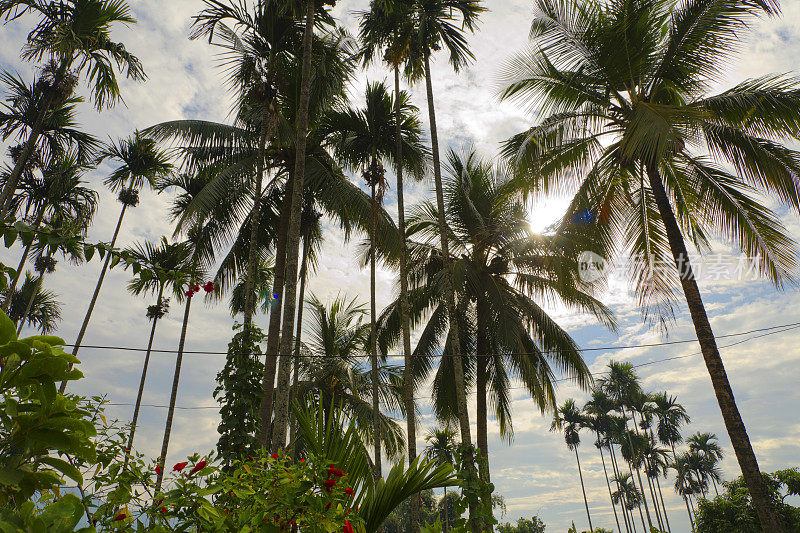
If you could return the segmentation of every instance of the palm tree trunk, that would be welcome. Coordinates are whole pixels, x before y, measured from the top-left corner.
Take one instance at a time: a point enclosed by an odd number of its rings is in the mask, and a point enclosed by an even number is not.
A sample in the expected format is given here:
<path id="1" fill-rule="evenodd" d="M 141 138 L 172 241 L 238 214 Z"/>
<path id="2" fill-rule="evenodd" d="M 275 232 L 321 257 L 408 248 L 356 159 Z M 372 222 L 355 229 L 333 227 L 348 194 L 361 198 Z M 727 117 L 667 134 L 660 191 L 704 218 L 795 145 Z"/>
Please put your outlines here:
<path id="1" fill-rule="evenodd" d="M 291 392 L 291 402 L 296 401 L 298 388 L 300 363 L 300 353 L 302 333 L 302 328 L 305 294 L 307 279 L 307 273 L 309 250 L 310 244 L 308 234 L 303 239 L 303 253 L 300 271 L 300 275 L 299 304 L 293 356 L 293 382 Z M 297 428 L 297 423 L 296 418 L 292 415 L 290 409 L 290 435 L 289 439 L 290 445 L 294 442 Z"/>
<path id="2" fill-rule="evenodd" d="M 271 303 L 270 310 L 264 377 L 262 381 L 262 389 L 263 395 L 259 410 L 259 441 L 262 446 L 267 446 L 270 442 L 270 431 L 273 408 L 274 386 L 277 362 L 277 356 L 280 340 L 281 315 L 285 274 L 286 245 L 291 207 L 291 193 L 294 173 L 290 173 L 287 183 L 280 215 L 278 236 L 276 246 L 273 291 L 273 299 Z"/>
<path id="3" fill-rule="evenodd" d="M 653 527 L 650 513 L 640 472 L 640 469 L 637 465 L 635 468 L 641 493 L 641 499 L 644 506 L 647 518 L 647 526 L 643 525 L 645 531 L 649 531 Z M 628 443 L 632 454 L 634 450 L 630 437 L 630 434 L 626 431 Z M 633 421 L 634 429 L 638 436 L 638 431 L 633 411 L 632 413 L 631 420 Z M 624 419 L 626 416 L 625 409 L 621 407 L 621 412 Z M 633 466 L 629 463 L 629 469 Z M 634 474 L 632 470 L 630 474 Z M 641 505 L 640 507 L 640 515 L 641 513 Z"/>
<path id="4" fill-rule="evenodd" d="M 400 82 L 399 67 L 394 65 L 395 102 L 397 181 L 396 192 L 398 207 L 398 228 L 401 244 L 400 269 L 400 306 L 404 360 L 403 383 L 403 397 L 406 413 L 407 437 L 407 452 L 409 465 L 416 459 L 416 417 L 414 397 L 412 352 L 411 348 L 410 315 L 408 295 L 408 276 L 406 230 L 404 204 L 402 125 L 402 113 L 400 103 Z M 415 496 L 411 501 L 410 509 L 411 513 L 411 529 L 414 533 L 419 530 L 420 518 L 420 509 L 419 498 Z"/>
<path id="5" fill-rule="evenodd" d="M 292 191 L 291 209 L 287 237 L 285 288 L 282 328 L 279 352 L 281 358 L 290 357 L 295 315 L 301 214 L 303 203 L 304 180 L 311 78 L 312 43 L 315 8 L 315 0 L 306 0 L 307 9 L 303 42 L 303 57 L 300 100 L 298 110 L 295 173 Z M 279 378 L 276 399 L 276 413 L 272 439 L 273 449 L 285 447 L 288 401 L 288 373 L 284 382 Z"/>
<path id="6" fill-rule="evenodd" d="M 577 445 L 574 448 L 579 475 L 582 490 L 588 522 L 589 522 L 590 532 L 593 532 L 593 528 L 592 524 L 588 505 L 588 501 L 586 495 L 584 483 L 582 476 L 582 472 L 580 464 L 578 450 Z"/>
<path id="7" fill-rule="evenodd" d="M 614 473 L 615 481 L 617 486 L 617 490 L 621 492 L 621 487 L 619 483 L 620 473 L 616 460 L 615 453 L 611 442 L 609 439 L 609 448 L 611 460 L 612 468 L 612 472 Z M 620 506 L 623 512 L 623 516 L 627 531 L 630 532 L 631 528 L 630 523 L 634 521 L 632 517 L 629 518 L 629 513 L 627 508 L 623 502 Z M 635 530 L 635 525 L 633 529 Z"/>
<path id="8" fill-rule="evenodd" d="M 149 339 L 141 376 L 130 429 L 123 468 L 124 473 L 127 469 L 128 461 L 133 448 L 132 447 L 140 409 L 153 343 L 157 324 L 159 320 L 158 313 L 153 318 Z M 161 302 L 164 288 L 162 283 L 159 289 L 157 300 L 157 305 L 161 306 Z"/>
<path id="9" fill-rule="evenodd" d="M 178 389 L 181 369 L 189 316 L 192 298 L 187 296 L 184 315 L 175 368 L 172 388 L 161 451 L 159 458 L 159 463 L 162 467 L 157 476 L 155 493 L 158 494 L 161 489 L 163 479 L 164 467 L 167 455 Z"/>
<path id="10" fill-rule="evenodd" d="M 40 272 L 36 282 L 35 286 L 26 306 L 24 312 L 20 318 L 16 333 L 18 337 L 19 336 L 23 328 L 27 318 L 32 308 L 35 298 L 41 289 L 43 283 L 44 275 L 44 271 Z M 48 253 L 46 257 L 51 258 L 53 254 Z"/>
<path id="11" fill-rule="evenodd" d="M 381 478 L 382 470 L 381 437 L 379 391 L 379 374 L 376 321 L 377 317 L 376 304 L 376 270 L 375 237 L 377 210 L 376 187 L 374 176 L 371 185 L 370 238 L 370 338 L 369 345 L 371 363 L 372 383 L 373 434 L 374 444 L 374 476 L 376 480 Z"/>
<path id="12" fill-rule="evenodd" d="M 662 521 L 658 502 L 651 479 L 646 470 L 645 473 L 645 478 L 648 483 L 648 489 L 651 495 L 651 500 L 653 503 L 654 508 L 654 512 L 656 516 L 657 523 L 660 531 L 664 530 L 663 522 Z"/>
<path id="13" fill-rule="evenodd" d="M 671 533 L 671 527 L 669 522 L 667 510 L 666 508 L 663 494 L 658 477 L 656 477 L 656 483 L 658 491 L 660 496 L 663 513 L 668 533 Z"/>
<path id="14" fill-rule="evenodd" d="M 602 444 L 599 448 L 601 459 L 602 464 L 607 485 L 609 495 L 615 520 L 617 527 L 617 531 L 621 531 L 621 529 L 617 514 L 616 507 L 614 504 L 612 494 L 610 483 L 607 473 L 606 464 L 605 465 L 603 450 L 602 451 Z M 597 436 L 599 444 L 600 442 L 600 436 L 598 431 Z"/>
<path id="15" fill-rule="evenodd" d="M 445 272 L 445 282 L 446 302 L 449 320 L 449 338 L 452 350 L 457 407 L 462 445 L 469 447 L 472 445 L 466 396 L 466 383 L 464 377 L 460 338 L 456 313 L 456 306 L 454 288 L 450 264 L 449 247 L 445 216 L 440 158 L 429 54 L 425 53 L 424 61 L 427 101 L 429 114 L 433 164 L 440 238 L 441 242 L 443 265 Z M 477 502 L 472 495 L 469 500 L 470 526 L 473 533 L 479 533 L 482 525 L 477 522 Z M 467 463 L 470 477 L 474 480 L 474 462 L 469 457 Z"/>
<path id="16" fill-rule="evenodd" d="M 685 502 L 692 530 L 694 530 L 694 523 L 687 496 L 685 494 L 681 494 Z M 673 463 L 677 466 L 677 457 L 674 442 L 670 444 L 673 452 Z"/>
<path id="17" fill-rule="evenodd" d="M 89 322 L 94 308 L 96 304 L 109 264 L 113 254 L 109 251 L 106 255 L 91 301 L 86 313 L 80 330 L 73 348 L 73 354 L 77 356 L 79 350 L 88 327 Z M 110 244 L 111 249 L 114 248 L 128 204 L 124 203 Z M 60 386 L 59 391 L 63 394 L 66 388 L 67 382 L 63 381 Z"/>
<path id="18" fill-rule="evenodd" d="M 488 433 L 487 390 L 489 353 L 490 349 L 487 340 L 487 333 L 489 325 L 484 301 L 480 299 L 477 302 L 477 339 L 476 348 L 477 352 L 476 363 L 476 440 L 479 453 L 482 459 L 479 465 L 479 477 L 486 484 L 490 483 L 490 473 L 488 459 Z M 481 496 L 483 505 L 486 510 L 491 510 L 491 492 L 485 491 Z M 485 525 L 486 529 L 491 530 L 491 525 Z"/>
<path id="19" fill-rule="evenodd" d="M 31 248 L 33 243 L 33 239 L 29 244 L 25 246 L 16 274 L 10 286 L 7 291 L 8 296 L 3 304 L 2 310 L 7 313 L 11 303 L 11 295 L 13 295 L 16 289 L 18 283 L 22 275 Z M 34 225 L 34 232 L 40 228 L 45 212 L 45 206 L 42 206 L 39 210 Z"/>
<path id="20" fill-rule="evenodd" d="M 761 524 L 766 531 L 781 533 L 784 529 L 777 517 L 768 495 L 747 431 L 736 403 L 696 281 L 682 234 L 676 220 L 657 168 L 649 165 L 647 171 L 649 182 L 665 227 L 667 236 L 701 350 L 724 421 L 746 483 Z"/>
<path id="21" fill-rule="evenodd" d="M 712 476 L 711 478 L 712 482 L 717 498 L 719 495 L 718 488 L 716 484 L 715 480 Z"/>

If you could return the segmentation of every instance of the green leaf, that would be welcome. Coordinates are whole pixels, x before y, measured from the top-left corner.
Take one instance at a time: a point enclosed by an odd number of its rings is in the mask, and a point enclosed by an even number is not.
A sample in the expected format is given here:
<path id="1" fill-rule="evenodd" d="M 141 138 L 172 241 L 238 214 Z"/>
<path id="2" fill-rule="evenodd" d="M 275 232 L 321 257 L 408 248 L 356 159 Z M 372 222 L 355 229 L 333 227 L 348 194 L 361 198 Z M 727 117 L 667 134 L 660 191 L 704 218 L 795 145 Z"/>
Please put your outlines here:
<path id="1" fill-rule="evenodd" d="M 16 240 L 18 235 L 18 231 L 12 228 L 9 228 L 5 230 L 3 237 L 6 248 L 10 248 Z"/>
<path id="2" fill-rule="evenodd" d="M 113 268 L 119 264 L 120 260 L 120 256 L 118 255 L 114 255 L 110 263 L 110 268 Z"/>
<path id="3" fill-rule="evenodd" d="M 39 461 L 54 468 L 66 476 L 70 478 L 79 484 L 83 484 L 83 477 L 79 470 L 69 463 L 61 459 L 53 457 L 43 457 Z"/>
<path id="4" fill-rule="evenodd" d="M 4 312 L 0 312 L 0 344 L 6 344 L 17 339 L 16 333 L 16 329 L 13 322 L 11 320 Z"/>
<path id="5" fill-rule="evenodd" d="M 85 245 L 84 248 L 84 256 L 87 262 L 91 260 L 94 254 L 95 250 L 94 246 L 92 245 Z"/>

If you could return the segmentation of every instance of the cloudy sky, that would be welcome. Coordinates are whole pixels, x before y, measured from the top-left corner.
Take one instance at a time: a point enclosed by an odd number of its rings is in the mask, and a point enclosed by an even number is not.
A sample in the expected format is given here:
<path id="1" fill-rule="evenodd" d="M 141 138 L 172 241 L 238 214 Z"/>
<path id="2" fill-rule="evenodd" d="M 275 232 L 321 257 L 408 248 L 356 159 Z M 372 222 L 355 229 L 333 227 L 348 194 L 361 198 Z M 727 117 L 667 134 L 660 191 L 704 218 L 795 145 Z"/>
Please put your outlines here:
<path id="1" fill-rule="evenodd" d="M 200 9 L 200 0 L 129 0 L 139 23 L 131 28 L 117 28 L 114 36 L 142 59 L 149 78 L 143 84 L 122 83 L 125 104 L 99 114 L 82 105 L 79 119 L 86 129 L 101 138 L 117 138 L 161 121 L 185 118 L 225 120 L 230 106 L 213 50 L 207 43 L 188 40 L 190 17 Z M 474 148 L 489 159 L 496 156 L 499 142 L 538 120 L 511 104 L 497 102 L 497 73 L 504 60 L 525 46 L 533 9 L 529 0 L 487 0 L 479 31 L 469 39 L 476 61 L 456 75 L 443 59 L 435 62 L 432 70 L 442 145 L 459 149 Z M 619 336 L 610 334 L 587 319 L 553 309 L 558 320 L 587 349 L 586 360 L 599 373 L 611 358 L 645 365 L 638 369 L 647 390 L 675 393 L 693 417 L 688 431 L 717 432 L 726 453 L 722 471 L 728 479 L 739 473 L 696 343 L 621 350 L 606 347 L 658 343 L 665 337 L 641 324 L 641 315 L 624 284 L 613 284 L 606 298 L 620 319 Z M 796 464 L 800 451 L 800 391 L 797 386 L 800 329 L 775 330 L 768 336 L 745 335 L 722 338 L 720 344 L 732 386 L 762 468 L 768 471 Z M 540 415 L 522 390 L 514 390 L 514 442 L 501 441 L 495 425 L 489 425 L 492 479 L 507 505 L 507 520 L 538 513 L 548 525 L 548 531 L 565 531 L 573 519 L 579 527 L 587 525 L 573 455 L 566 449 L 560 436 L 549 432 L 550 417 Z M 702 280 L 705 300 L 716 334 L 724 335 L 800 322 L 795 287 L 778 293 L 761 280 Z M 222 356 L 194 355 L 184 358 L 179 404 L 175 419 L 168 462 L 216 446 L 218 417 L 211 394 L 216 374 L 223 364 Z M 800 0 L 785 1 L 781 18 L 755 23 L 740 61 L 732 63 L 722 88 L 750 76 L 798 70 Z M 85 343 L 90 345 L 145 347 L 149 328 L 144 313 L 152 298 L 134 298 L 124 290 L 130 273 L 113 270 L 106 279 Z M 141 369 L 142 353 L 86 348 L 80 352 L 86 377 L 72 390 L 86 395 L 105 394 L 116 405 L 109 408 L 111 417 L 130 418 Z M 310 282 L 310 290 L 325 300 L 341 292 L 368 300 L 368 271 L 358 268 L 353 243 L 346 243 L 336 229 L 329 226 L 319 268 Z M 158 455 L 174 365 L 174 354 L 154 354 L 147 383 L 143 409 L 135 447 L 152 456 Z M 77 269 L 61 262 L 56 273 L 47 279 L 47 287 L 57 293 L 65 308 L 59 334 L 73 343 L 99 271 L 98 261 Z M 225 305 L 193 307 L 186 350 L 224 351 L 231 335 L 232 320 Z M 139 206 L 127 213 L 119 245 L 158 238 L 172 232 L 167 217 L 168 197 L 145 193 Z M 612 527 L 613 522 L 600 458 L 586 436 L 581 458 L 594 526 Z M 100 209 L 89 235 L 93 240 L 109 240 L 120 206 L 101 183 L 111 168 L 104 164 L 87 177 L 101 195 Z M 16 70 L 30 80 L 33 68 L 19 60 L 19 51 L 28 30 L 24 22 L 5 25 L 0 32 L 0 68 Z M 177 345 L 181 315 L 175 308 L 158 327 L 155 348 L 173 351 Z M 555 198 L 531 205 L 531 226 L 540 230 L 556 219 L 566 200 Z M 366 8 L 368 0 L 341 0 L 334 12 L 343 26 L 353 31 L 356 25 L 354 12 Z M 667 489 L 667 501 L 674 530 L 689 530 L 683 502 Z M 686 312 L 680 307 L 668 340 L 693 339 L 693 331 Z M 360 74 L 353 86 L 353 100 L 360 101 L 366 81 L 392 80 L 378 68 Z M 393 275 L 382 270 L 378 277 L 378 308 L 393 298 Z M 409 187 L 407 204 L 431 197 L 431 182 Z M 434 423 L 427 402 L 428 391 L 419 392 L 425 430 Z M 585 394 L 562 382 L 558 400 L 572 396 L 583 402 Z M 0 261 L 16 265 L 20 251 L 1 249 Z M 800 236 L 797 216 L 780 211 L 792 233 Z M 410 88 L 416 103 L 424 108 L 424 86 Z M 394 196 L 390 192 L 386 209 L 395 214 Z M 722 244 L 717 249 L 730 261 L 730 250 Z"/>

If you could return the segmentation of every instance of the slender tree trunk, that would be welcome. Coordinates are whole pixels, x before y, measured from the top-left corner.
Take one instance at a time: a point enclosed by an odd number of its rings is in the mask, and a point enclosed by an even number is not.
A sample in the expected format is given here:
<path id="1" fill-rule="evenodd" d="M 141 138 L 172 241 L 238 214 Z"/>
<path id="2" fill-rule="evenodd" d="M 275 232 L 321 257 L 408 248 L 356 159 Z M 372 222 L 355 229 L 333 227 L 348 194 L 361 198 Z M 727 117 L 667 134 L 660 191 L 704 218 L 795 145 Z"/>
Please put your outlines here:
<path id="1" fill-rule="evenodd" d="M 610 483 L 607 473 L 606 464 L 605 465 L 603 450 L 602 449 L 602 445 L 598 448 L 601 456 L 601 460 L 607 485 L 609 495 L 615 520 L 617 527 L 617 531 L 621 532 L 621 529 L 615 505 L 614 505 Z M 597 437 L 600 442 L 600 436 L 598 432 Z"/>
<path id="2" fill-rule="evenodd" d="M 692 514 L 689 505 L 688 499 L 686 494 L 681 494 L 682 498 L 684 499 L 689 517 L 692 530 L 694 530 L 694 526 Z M 671 443 L 671 446 L 673 454 L 673 463 L 677 466 L 677 457 L 674 443 Z M 676 471 L 677 473 L 677 468 Z"/>
<path id="3" fill-rule="evenodd" d="M 647 526 L 643 525 L 645 531 L 649 531 L 653 526 L 644 488 L 640 471 L 640 467 L 636 466 L 635 469 L 641 493 L 641 499 L 644 506 L 647 519 Z M 630 438 L 630 434 L 626 431 L 628 443 L 632 455 L 635 452 L 632 442 Z M 632 411 L 631 421 L 633 421 L 634 429 L 638 436 L 638 430 L 636 427 L 636 422 Z M 622 417 L 626 417 L 625 409 L 621 408 Z M 633 466 L 629 463 L 629 468 Z M 630 474 L 634 474 L 632 470 Z M 640 507 L 640 514 L 641 512 L 641 505 Z"/>
<path id="4" fill-rule="evenodd" d="M 424 55 L 425 78 L 431 137 L 433 163 L 439 230 L 441 242 L 443 265 L 445 272 L 445 282 L 446 302 L 449 320 L 449 338 L 452 349 L 457 408 L 462 444 L 468 447 L 472 445 L 466 394 L 466 383 L 464 377 L 460 338 L 456 313 L 456 306 L 454 288 L 450 264 L 449 247 L 445 214 L 438 138 L 429 54 Z M 470 519 L 470 526 L 473 533 L 480 533 L 481 527 L 477 519 L 477 502 L 474 497 L 470 497 L 469 503 Z M 474 476 L 474 463 L 471 459 L 467 461 L 470 476 Z"/>
<path id="5" fill-rule="evenodd" d="M 292 387 L 291 402 L 297 401 L 300 364 L 303 315 L 305 299 L 305 292 L 307 280 L 308 259 L 310 244 L 308 234 L 303 237 L 303 253 L 300 272 L 299 304 L 293 356 L 293 382 Z M 290 409 L 290 436 L 289 440 L 290 444 L 294 442 L 297 428 L 297 422 Z"/>
<path id="6" fill-rule="evenodd" d="M 611 459 L 612 467 L 612 472 L 614 473 L 616 486 L 618 491 L 621 491 L 621 487 L 618 481 L 620 477 L 620 472 L 617 465 L 613 444 L 609 440 L 609 450 Z M 623 516 L 627 531 L 630 532 L 631 530 L 630 522 L 633 522 L 632 516 L 629 521 L 629 514 L 628 510 L 624 502 L 620 506 L 623 512 Z M 635 526 L 633 527 L 634 531 L 635 531 Z"/>
<path id="7" fill-rule="evenodd" d="M 303 57 L 300 100 L 298 110 L 295 173 L 292 194 L 292 201 L 287 238 L 285 291 L 281 338 L 279 351 L 281 358 L 290 357 L 295 315 L 301 214 L 303 203 L 303 197 L 307 136 L 308 132 L 308 115 L 311 79 L 312 44 L 315 8 L 315 0 L 307 0 L 307 9 L 303 42 Z M 274 449 L 284 447 L 286 436 L 286 419 L 288 404 L 288 380 L 283 382 L 279 379 L 276 398 L 276 413 L 272 443 Z"/>
<path id="8" fill-rule="evenodd" d="M 718 497 L 719 495 L 718 488 L 715 481 L 713 477 L 711 478 L 712 482 L 715 492 L 716 496 Z"/>
<path id="9" fill-rule="evenodd" d="M 585 488 L 579 458 L 578 450 L 576 445 L 574 448 L 579 475 L 585 506 L 586 511 L 590 529 L 590 532 L 593 532 L 593 528 L 591 520 Z"/>
<path id="10" fill-rule="evenodd" d="M 124 473 L 127 469 L 128 461 L 133 449 L 133 442 L 143 395 L 146 378 L 157 324 L 159 320 L 158 315 L 154 316 L 143 366 L 138 391 L 131 423 L 123 468 Z M 162 283 L 159 289 L 157 300 L 157 305 L 161 305 L 164 287 Z"/>
<path id="11" fill-rule="evenodd" d="M 479 465 L 479 476 L 484 483 L 490 483 L 490 472 L 488 460 L 488 415 L 487 408 L 488 382 L 489 344 L 487 340 L 487 334 L 489 325 L 484 300 L 478 299 L 477 304 L 476 382 L 476 440 L 479 453 L 482 459 Z M 481 495 L 483 505 L 486 509 L 491 510 L 491 493 L 487 491 Z M 491 530 L 491 525 L 485 525 L 485 529 Z"/>
<path id="12" fill-rule="evenodd" d="M 280 331 L 285 273 L 286 245 L 291 207 L 291 192 L 293 185 L 293 173 L 290 173 L 286 185 L 286 189 L 281 207 L 278 236 L 276 246 L 273 291 L 273 299 L 270 306 L 270 310 L 264 377 L 262 381 L 262 389 L 263 395 L 259 410 L 259 441 L 262 446 L 268 446 L 270 442 L 270 427 L 273 409 L 274 386 L 277 363 L 277 356 L 280 340 Z"/>
<path id="13" fill-rule="evenodd" d="M 376 480 L 382 477 L 381 428 L 379 394 L 379 368 L 377 344 L 377 335 L 376 322 L 377 318 L 376 303 L 376 271 L 375 236 L 377 209 L 376 188 L 375 177 L 373 175 L 371 183 L 370 233 L 369 237 L 370 243 L 369 259 L 370 263 L 370 338 L 369 345 L 371 365 L 372 381 L 373 436 L 374 440 L 374 476 Z"/>
<path id="14" fill-rule="evenodd" d="M 649 180 L 666 232 L 701 350 L 724 421 L 746 483 L 761 524 L 765 531 L 780 533 L 784 530 L 770 501 L 747 431 L 736 403 L 696 281 L 684 241 L 670 204 L 657 168 L 651 166 L 646 169 Z"/>
<path id="15" fill-rule="evenodd" d="M 14 293 L 25 268 L 25 265 L 33 243 L 33 239 L 29 244 L 25 246 L 16 274 L 10 286 L 7 291 L 7 297 L 3 305 L 3 311 L 8 313 L 11 302 L 11 297 Z M 45 212 L 45 206 L 42 206 L 39 210 L 34 225 L 34 232 L 40 228 Z"/>
<path id="16" fill-rule="evenodd" d="M 667 510 L 666 508 L 663 494 L 658 477 L 656 477 L 656 483 L 661 500 L 661 504 L 668 533 L 671 533 L 671 527 L 669 522 Z"/>
<path id="17" fill-rule="evenodd" d="M 642 512 L 642 507 L 641 503 L 637 503 L 637 506 L 644 531 L 647 532 L 650 530 L 645 522 L 644 515 Z M 636 479 L 633 474 L 633 468 L 630 462 L 626 461 L 628 465 L 631 476 L 631 481 L 634 487 L 639 490 L 636 484 Z M 644 493 L 642 489 L 641 493 L 642 497 L 641 499 L 644 500 Z"/>
<path id="18" fill-rule="evenodd" d="M 407 442 L 407 453 L 409 465 L 416 459 L 416 415 L 414 398 L 413 369 L 410 326 L 410 315 L 408 295 L 408 280 L 406 226 L 405 222 L 404 203 L 402 124 L 402 113 L 400 103 L 400 81 L 399 67 L 394 65 L 395 102 L 397 181 L 396 191 L 398 207 L 398 228 L 401 245 L 400 270 L 400 305 L 404 361 L 403 382 L 403 398 L 406 410 Z M 411 529 L 414 533 L 419 530 L 420 520 L 420 508 L 419 499 L 416 495 L 411 501 L 410 509 L 411 513 Z"/>
<path id="19" fill-rule="evenodd" d="M 106 255 L 93 295 L 86 313 L 80 330 L 73 348 L 73 354 L 77 356 L 90 321 L 92 313 L 97 301 L 111 259 L 113 254 L 109 251 Z M 114 248 L 128 204 L 123 203 L 119 218 L 110 244 L 111 249 Z M 60 391 L 62 395 L 66 388 L 67 382 L 63 381 L 60 387 Z"/>
<path id="20" fill-rule="evenodd" d="M 179 383 L 181 369 L 189 316 L 192 298 L 187 296 L 184 315 L 176 362 L 169 406 L 166 422 L 159 463 L 162 467 L 157 476 L 155 493 L 158 494 L 161 490 L 165 463 L 167 455 L 174 414 Z"/>

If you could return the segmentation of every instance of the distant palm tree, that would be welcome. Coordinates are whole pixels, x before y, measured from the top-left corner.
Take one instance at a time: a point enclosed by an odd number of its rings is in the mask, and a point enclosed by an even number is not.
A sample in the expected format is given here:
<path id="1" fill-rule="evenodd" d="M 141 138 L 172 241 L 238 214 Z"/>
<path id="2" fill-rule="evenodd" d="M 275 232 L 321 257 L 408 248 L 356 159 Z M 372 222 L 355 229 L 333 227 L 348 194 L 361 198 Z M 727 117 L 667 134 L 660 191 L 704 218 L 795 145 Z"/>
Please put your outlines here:
<path id="1" fill-rule="evenodd" d="M 19 289 L 13 291 L 9 289 L 3 290 L 3 298 L 10 303 L 8 310 L 8 316 L 15 324 L 20 322 L 24 318 L 28 325 L 37 328 L 41 333 L 46 335 L 55 330 L 61 319 L 61 304 L 57 301 L 54 293 L 41 288 L 37 281 L 30 272 L 26 272 L 25 279 Z"/>
<path id="2" fill-rule="evenodd" d="M 163 236 L 157 243 L 146 242 L 127 249 L 132 261 L 140 265 L 140 270 L 128 284 L 128 291 L 135 295 L 156 293 L 157 297 L 155 304 L 148 307 L 146 316 L 152 323 L 135 405 L 126 450 L 131 453 L 145 384 L 156 327 L 159 320 L 165 316 L 169 309 L 169 298 L 164 297 L 165 292 L 170 291 L 174 295 L 183 295 L 188 280 L 184 268 L 192 253 L 191 248 L 185 243 L 171 243 Z M 123 469 L 127 469 L 127 454 Z"/>
<path id="3" fill-rule="evenodd" d="M 800 137 L 800 79 L 771 75 L 745 80 L 720 94 L 708 94 L 725 77 L 732 58 L 741 48 L 743 30 L 760 17 L 777 15 L 780 6 L 773 2 L 688 0 L 679 4 L 636 0 L 597 2 L 538 0 L 531 35 L 535 46 L 509 63 L 502 97 L 523 99 L 526 106 L 551 114 L 538 125 L 510 139 L 505 152 L 529 189 L 542 193 L 567 187 L 577 192 L 564 221 L 583 228 L 607 248 L 606 256 L 618 252 L 638 259 L 630 270 L 640 303 L 662 323 L 672 319 L 677 284 L 681 286 L 723 419 L 762 525 L 770 531 L 782 532 L 734 397 L 692 266 L 687 246 L 706 251 L 711 234 L 722 235 L 741 249 L 778 288 L 793 277 L 798 255 L 790 234 L 762 199 L 765 194 L 794 209 L 800 208 L 800 154 L 783 143 Z"/>
<path id="4" fill-rule="evenodd" d="M 639 506 L 642 495 L 629 473 L 614 477 L 615 484 L 619 487 L 612 495 L 614 502 L 623 505 L 629 512 Z M 633 529 L 635 532 L 635 524 Z"/>
<path id="5" fill-rule="evenodd" d="M 550 429 L 552 431 L 562 431 L 568 449 L 575 452 L 577 465 L 590 531 L 594 531 L 592 525 L 579 458 L 578 449 L 580 442 L 579 430 L 584 422 L 581 412 L 576 405 L 574 399 L 567 399 L 562 406 L 557 408 Z"/>
<path id="6" fill-rule="evenodd" d="M 699 432 L 686 439 L 690 451 L 703 459 L 702 471 L 704 476 L 712 481 L 716 495 L 719 496 L 717 485 L 717 481 L 720 481 L 720 476 L 717 465 L 724 455 L 721 447 L 718 442 L 717 436 L 713 433 L 701 433 Z"/>
<path id="7" fill-rule="evenodd" d="M 98 158 L 98 163 L 106 159 L 112 159 L 121 164 L 105 179 L 104 184 L 114 192 L 118 192 L 118 199 L 122 207 L 109 247 L 114 249 L 126 210 L 137 206 L 139 202 L 139 192 L 144 185 L 154 187 L 158 179 L 174 171 L 167 154 L 158 150 L 154 140 L 142 136 L 137 130 L 133 136 L 115 143 L 110 143 L 102 149 Z M 112 256 L 109 252 L 106 257 L 72 352 L 77 355 L 86 332 Z"/>
<path id="8" fill-rule="evenodd" d="M 455 463 L 455 454 L 456 444 L 455 440 L 456 434 L 449 426 L 442 428 L 434 428 L 430 430 L 425 438 L 427 444 L 424 450 L 426 457 L 434 462 L 438 465 L 451 464 Z M 449 531 L 449 513 L 446 505 L 447 491 L 446 486 L 443 490 L 442 502 L 444 505 L 441 514 L 443 518 L 443 532 Z"/>
<path id="9" fill-rule="evenodd" d="M 71 0 L 56 2 L 21 0 L 0 0 L 0 17 L 8 21 L 29 14 L 38 19 L 22 50 L 22 57 L 27 60 L 40 61 L 47 57 L 50 61 L 44 69 L 40 81 L 46 84 L 46 95 L 42 98 L 26 141 L 0 196 L 0 219 L 5 218 L 8 203 L 14 192 L 24 169 L 35 150 L 51 110 L 70 99 L 81 74 L 86 76 L 95 106 L 99 109 L 113 105 L 121 95 L 115 71 L 115 65 L 128 79 L 141 80 L 146 77 L 138 58 L 126 50 L 123 44 L 112 41 L 110 30 L 114 24 L 132 25 L 136 22 L 128 5 L 122 0 Z"/>
<path id="10" fill-rule="evenodd" d="M 684 498 L 692 529 L 694 529 L 694 510 L 691 504 L 692 496 L 702 492 L 701 480 L 697 473 L 696 467 L 700 464 L 699 457 L 686 452 L 677 455 L 672 465 L 676 473 L 676 477 L 674 485 L 675 491 Z"/>

